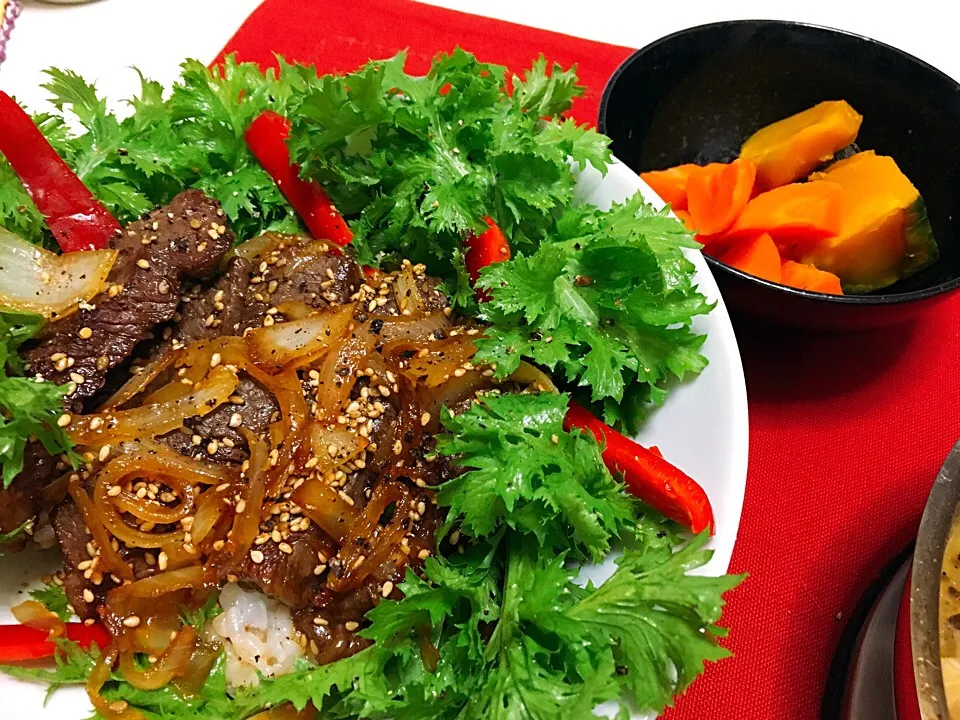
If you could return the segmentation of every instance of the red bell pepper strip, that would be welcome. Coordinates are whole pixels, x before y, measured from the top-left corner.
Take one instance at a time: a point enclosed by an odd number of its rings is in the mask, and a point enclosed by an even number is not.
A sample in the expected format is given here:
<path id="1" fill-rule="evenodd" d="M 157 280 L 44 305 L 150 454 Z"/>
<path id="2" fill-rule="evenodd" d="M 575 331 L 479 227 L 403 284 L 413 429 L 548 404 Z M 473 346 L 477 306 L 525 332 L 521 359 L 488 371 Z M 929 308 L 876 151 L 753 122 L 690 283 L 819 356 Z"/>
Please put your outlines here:
<path id="1" fill-rule="evenodd" d="M 57 647 L 49 638 L 48 632 L 19 624 L 0 625 L 0 663 L 19 662 L 51 657 L 55 654 Z M 106 647 L 111 639 L 109 633 L 103 625 L 99 624 L 72 623 L 65 623 L 65 637 L 77 643 L 86 650 L 92 643 L 102 648 Z"/>
<path id="2" fill-rule="evenodd" d="M 7 94 L 0 90 L 0 150 L 17 174 L 44 218 L 59 245 L 64 252 L 108 248 L 111 239 L 120 229 L 119 223 L 95 197 L 52 147 L 27 113 Z"/>
<path id="3" fill-rule="evenodd" d="M 695 534 L 709 528 L 712 536 L 714 529 L 714 521 L 712 509 L 706 493 L 695 481 L 656 453 L 627 438 L 599 420 L 577 403 L 571 402 L 564 421 L 564 429 L 568 431 L 572 428 L 588 431 L 604 446 L 602 457 L 609 470 L 622 473 L 627 489 L 633 494 L 667 517 L 691 529 Z"/>
<path id="4" fill-rule="evenodd" d="M 483 221 L 488 225 L 488 229 L 479 235 L 471 233 L 463 242 L 466 248 L 465 265 L 472 284 L 476 283 L 481 269 L 495 263 L 511 259 L 511 252 L 509 244 L 503 233 L 491 217 L 486 216 Z M 481 302 L 487 301 L 489 297 L 489 292 L 482 288 L 476 290 L 477 299 Z"/>
<path id="5" fill-rule="evenodd" d="M 300 178 L 298 165 L 291 163 L 289 151 L 286 142 L 290 134 L 291 124 L 289 120 L 275 112 L 268 110 L 261 113 L 251 124 L 245 134 L 245 140 L 252 153 L 275 181 L 280 189 L 316 238 L 330 241 L 340 246 L 347 246 L 354 237 L 346 222 L 319 184 L 315 182 L 308 182 Z"/>

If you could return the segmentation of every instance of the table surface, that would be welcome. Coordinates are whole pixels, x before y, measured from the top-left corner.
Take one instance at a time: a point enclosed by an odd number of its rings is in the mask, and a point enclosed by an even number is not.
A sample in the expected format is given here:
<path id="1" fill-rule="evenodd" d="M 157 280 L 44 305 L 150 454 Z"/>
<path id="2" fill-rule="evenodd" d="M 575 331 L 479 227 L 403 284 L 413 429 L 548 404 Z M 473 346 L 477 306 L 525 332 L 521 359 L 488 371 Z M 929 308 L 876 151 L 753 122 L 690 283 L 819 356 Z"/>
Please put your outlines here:
<path id="1" fill-rule="evenodd" d="M 178 63 L 187 56 L 209 61 L 257 4 L 259 0 L 103 0 L 81 5 L 58 5 L 26 0 L 8 47 L 8 58 L 0 67 L 0 86 L 32 108 L 43 108 L 43 68 L 54 66 L 69 68 L 97 81 L 98 88 L 109 98 L 128 97 L 137 87 L 137 78 L 130 68 L 136 66 L 147 76 L 169 85 L 178 75 Z M 601 0 L 429 0 L 431 4 L 502 19 L 618 45 L 640 47 L 664 35 L 692 25 L 721 20 L 753 18 L 786 19 L 842 28 L 896 45 L 960 79 L 960 54 L 956 50 L 956 30 L 960 23 L 960 4 L 949 0 L 912 0 L 907 14 L 901 9 L 883 9 L 876 3 L 865 13 L 860 3 L 831 0 L 809 0 L 801 5 L 767 0 L 686 0 L 680 13 L 671 11 L 675 4 Z"/>

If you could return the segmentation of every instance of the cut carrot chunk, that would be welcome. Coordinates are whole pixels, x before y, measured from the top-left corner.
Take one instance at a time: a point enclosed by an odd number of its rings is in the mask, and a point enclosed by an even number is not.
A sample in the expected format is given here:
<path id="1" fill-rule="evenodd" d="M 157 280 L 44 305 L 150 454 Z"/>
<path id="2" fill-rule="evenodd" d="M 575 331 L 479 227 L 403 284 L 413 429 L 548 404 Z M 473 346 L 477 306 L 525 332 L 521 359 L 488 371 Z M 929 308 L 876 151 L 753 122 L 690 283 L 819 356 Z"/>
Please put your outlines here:
<path id="1" fill-rule="evenodd" d="M 839 184 L 827 181 L 814 181 L 788 185 L 765 192 L 750 200 L 727 234 L 733 237 L 753 236 L 762 233 L 767 233 L 775 240 L 783 253 L 795 244 L 809 244 L 837 235 L 842 225 L 843 191 Z"/>
<path id="2" fill-rule="evenodd" d="M 736 221 L 747 205 L 752 192 L 756 175 L 756 167 L 752 161 L 747 159 L 738 159 L 729 164 L 712 164 L 691 172 L 687 187 L 688 208 L 695 226 L 700 233 L 706 235 L 715 235 L 725 231 Z"/>
<path id="3" fill-rule="evenodd" d="M 782 284 L 799 289 L 829 294 L 843 295 L 843 292 L 839 277 L 832 273 L 821 270 L 812 265 L 788 260 L 783 263 L 781 272 Z"/>
<path id="4" fill-rule="evenodd" d="M 684 164 L 665 170 L 640 173 L 640 178 L 656 192 L 664 202 L 668 204 L 673 210 L 685 210 L 687 206 L 687 186 L 690 173 L 701 166 L 694 164 Z"/>
<path id="5" fill-rule="evenodd" d="M 732 246 L 718 258 L 722 262 L 735 268 L 752 275 L 772 282 L 781 283 L 781 259 L 777 246 L 769 235 L 765 233 L 756 237 L 742 240 Z"/>

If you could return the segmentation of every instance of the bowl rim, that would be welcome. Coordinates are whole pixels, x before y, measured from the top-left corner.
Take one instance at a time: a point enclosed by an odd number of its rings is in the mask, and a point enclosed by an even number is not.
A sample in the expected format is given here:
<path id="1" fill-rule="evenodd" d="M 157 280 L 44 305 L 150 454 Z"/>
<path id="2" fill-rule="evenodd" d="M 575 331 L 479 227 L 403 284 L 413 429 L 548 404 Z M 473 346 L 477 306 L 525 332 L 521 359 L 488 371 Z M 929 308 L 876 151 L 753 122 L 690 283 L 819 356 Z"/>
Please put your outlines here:
<path id="1" fill-rule="evenodd" d="M 727 20 L 701 24 L 679 30 L 659 38 L 636 50 L 621 62 L 606 83 L 599 103 L 597 129 L 600 133 L 606 135 L 608 130 L 607 113 L 614 88 L 629 66 L 654 49 L 678 38 L 697 34 L 718 28 L 754 27 L 769 26 L 797 28 L 833 35 L 843 36 L 878 47 L 917 65 L 953 86 L 956 92 L 960 93 L 960 82 L 929 63 L 901 49 L 865 35 L 833 27 L 806 22 L 757 18 L 753 19 Z M 871 295 L 836 295 L 802 290 L 765 280 L 736 269 L 704 253 L 704 257 L 710 266 L 737 277 L 799 298 L 841 305 L 858 305 L 879 306 L 900 304 L 928 299 L 960 288 L 960 276 L 942 282 L 936 285 L 911 291 Z"/>

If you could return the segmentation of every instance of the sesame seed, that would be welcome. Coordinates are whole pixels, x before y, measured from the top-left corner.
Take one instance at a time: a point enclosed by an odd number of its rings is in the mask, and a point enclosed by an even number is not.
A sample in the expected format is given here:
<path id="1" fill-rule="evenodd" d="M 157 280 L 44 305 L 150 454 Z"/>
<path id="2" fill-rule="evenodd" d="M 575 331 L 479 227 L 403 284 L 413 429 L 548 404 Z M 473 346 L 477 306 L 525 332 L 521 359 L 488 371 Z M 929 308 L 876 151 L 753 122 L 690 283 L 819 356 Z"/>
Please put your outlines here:
<path id="1" fill-rule="evenodd" d="M 426 504 L 422 501 L 420 501 L 417 506 L 417 510 L 418 514 L 422 515 L 425 513 L 426 509 Z"/>
<path id="2" fill-rule="evenodd" d="M 334 457 L 338 454 L 338 449 L 337 445 L 333 444 L 328 444 L 327 449 L 328 454 L 330 457 Z"/>
<path id="3" fill-rule="evenodd" d="M 245 403 L 245 402 L 242 396 L 235 394 L 228 398 L 231 403 L 235 405 L 241 405 Z"/>
<path id="4" fill-rule="evenodd" d="M 402 444 L 400 440 L 396 440 L 393 446 L 393 448 L 394 454 L 399 455 L 402 451 Z"/>
<path id="5" fill-rule="evenodd" d="M 318 564 L 314 569 L 314 575 L 318 576 L 325 572 L 327 568 L 327 564 Z"/>
<path id="6" fill-rule="evenodd" d="M 141 259 L 137 261 L 137 266 L 141 268 L 142 269 L 149 269 L 150 267 L 150 262 L 145 259 Z"/>
<path id="7" fill-rule="evenodd" d="M 430 551 L 426 549 L 422 549 L 418 554 L 418 558 L 422 560 L 426 559 L 431 555 Z"/>
<path id="8" fill-rule="evenodd" d="M 122 488 L 118 485 L 114 485 L 109 488 L 107 492 L 107 496 L 111 497 L 115 497 L 121 494 Z M 108 445 L 104 447 L 109 447 Z"/>
<path id="9" fill-rule="evenodd" d="M 428 412 L 424 412 L 421 417 L 421 426 L 425 426 L 429 423 L 431 418 L 431 414 Z"/>
<path id="10" fill-rule="evenodd" d="M 350 506 L 354 506 L 354 500 L 346 493 L 342 490 L 338 490 L 338 495 Z"/>
<path id="11" fill-rule="evenodd" d="M 92 560 L 85 560 L 77 563 L 77 569 L 82 571 L 90 568 L 92 564 Z"/>
<path id="12" fill-rule="evenodd" d="M 359 623 L 352 621 L 347 621 L 344 626 L 347 631 L 352 632 L 359 628 Z"/>
<path id="13" fill-rule="evenodd" d="M 94 602 L 95 598 L 94 594 L 89 588 L 85 588 L 83 592 L 83 598 L 85 602 L 90 603 Z"/>
<path id="14" fill-rule="evenodd" d="M 449 535 L 449 540 L 450 544 L 454 546 L 458 544 L 461 537 L 461 534 L 459 530 L 455 530 Z"/>
<path id="15" fill-rule="evenodd" d="M 194 218 L 192 219 L 191 219 L 189 223 L 190 227 L 194 229 L 198 229 L 201 227 L 201 223 L 198 219 Z"/>
<path id="16" fill-rule="evenodd" d="M 216 240 L 219 238 L 219 233 L 214 229 L 212 228 L 207 231 L 207 234 L 211 239 Z"/>
<path id="17" fill-rule="evenodd" d="M 71 380 L 79 385 L 85 383 L 85 377 L 81 374 L 74 372 L 70 372 L 69 376 Z"/>
<path id="18" fill-rule="evenodd" d="M 262 551 L 258 550 L 250 550 L 250 556 L 251 560 L 256 564 L 261 564 L 264 560 L 264 555 Z"/>
<path id="19" fill-rule="evenodd" d="M 161 279 L 158 285 L 158 290 L 161 294 L 165 295 L 169 293 L 170 289 L 169 282 L 165 279 Z"/>
<path id="20" fill-rule="evenodd" d="M 161 551 L 159 555 L 157 560 L 158 568 L 162 571 L 166 570 L 168 563 L 168 556 L 165 551 Z"/>
<path id="21" fill-rule="evenodd" d="M 321 616 L 315 616 L 313 619 L 313 623 L 318 626 L 325 626 L 329 625 L 329 621 Z"/>
<path id="22" fill-rule="evenodd" d="M 278 549 L 285 554 L 292 554 L 293 551 L 292 546 L 285 542 L 278 543 Z"/>
<path id="23" fill-rule="evenodd" d="M 57 425 L 62 428 L 67 426 L 71 423 L 72 419 L 69 414 L 63 414 L 58 418 Z"/>
<path id="24" fill-rule="evenodd" d="M 127 701 L 122 700 L 118 700 L 109 704 L 109 709 L 114 712 L 121 713 L 125 711 L 128 707 Z"/>
<path id="25" fill-rule="evenodd" d="M 381 596 L 386 599 L 392 592 L 394 588 L 394 582 L 387 580 L 383 585 L 381 589 Z"/>
<path id="26" fill-rule="evenodd" d="M 453 375 L 458 378 L 462 377 L 466 374 L 466 370 L 462 368 L 458 368 L 454 371 Z"/>
<path id="27" fill-rule="evenodd" d="M 215 439 L 208 443 L 206 448 L 207 452 L 211 455 L 216 454 L 219 448 L 219 442 Z"/>
<path id="28" fill-rule="evenodd" d="M 243 513 L 246 508 L 246 501 L 241 498 L 236 504 L 235 508 L 237 513 L 239 514 Z"/>
<path id="29" fill-rule="evenodd" d="M 210 367 L 213 368 L 217 367 L 222 361 L 222 357 L 220 353 L 214 353 L 210 360 Z"/>
<path id="30" fill-rule="evenodd" d="M 84 327 L 80 329 L 78 335 L 83 339 L 87 339 L 91 338 L 93 333 L 91 327 Z"/>
<path id="31" fill-rule="evenodd" d="M 123 625 L 128 628 L 135 628 L 139 626 L 141 621 L 139 617 L 135 615 L 132 615 L 125 618 L 122 622 Z"/>
<path id="32" fill-rule="evenodd" d="M 111 446 L 107 444 L 102 446 L 100 450 L 98 456 L 98 461 L 103 462 L 108 458 L 110 454 Z"/>

